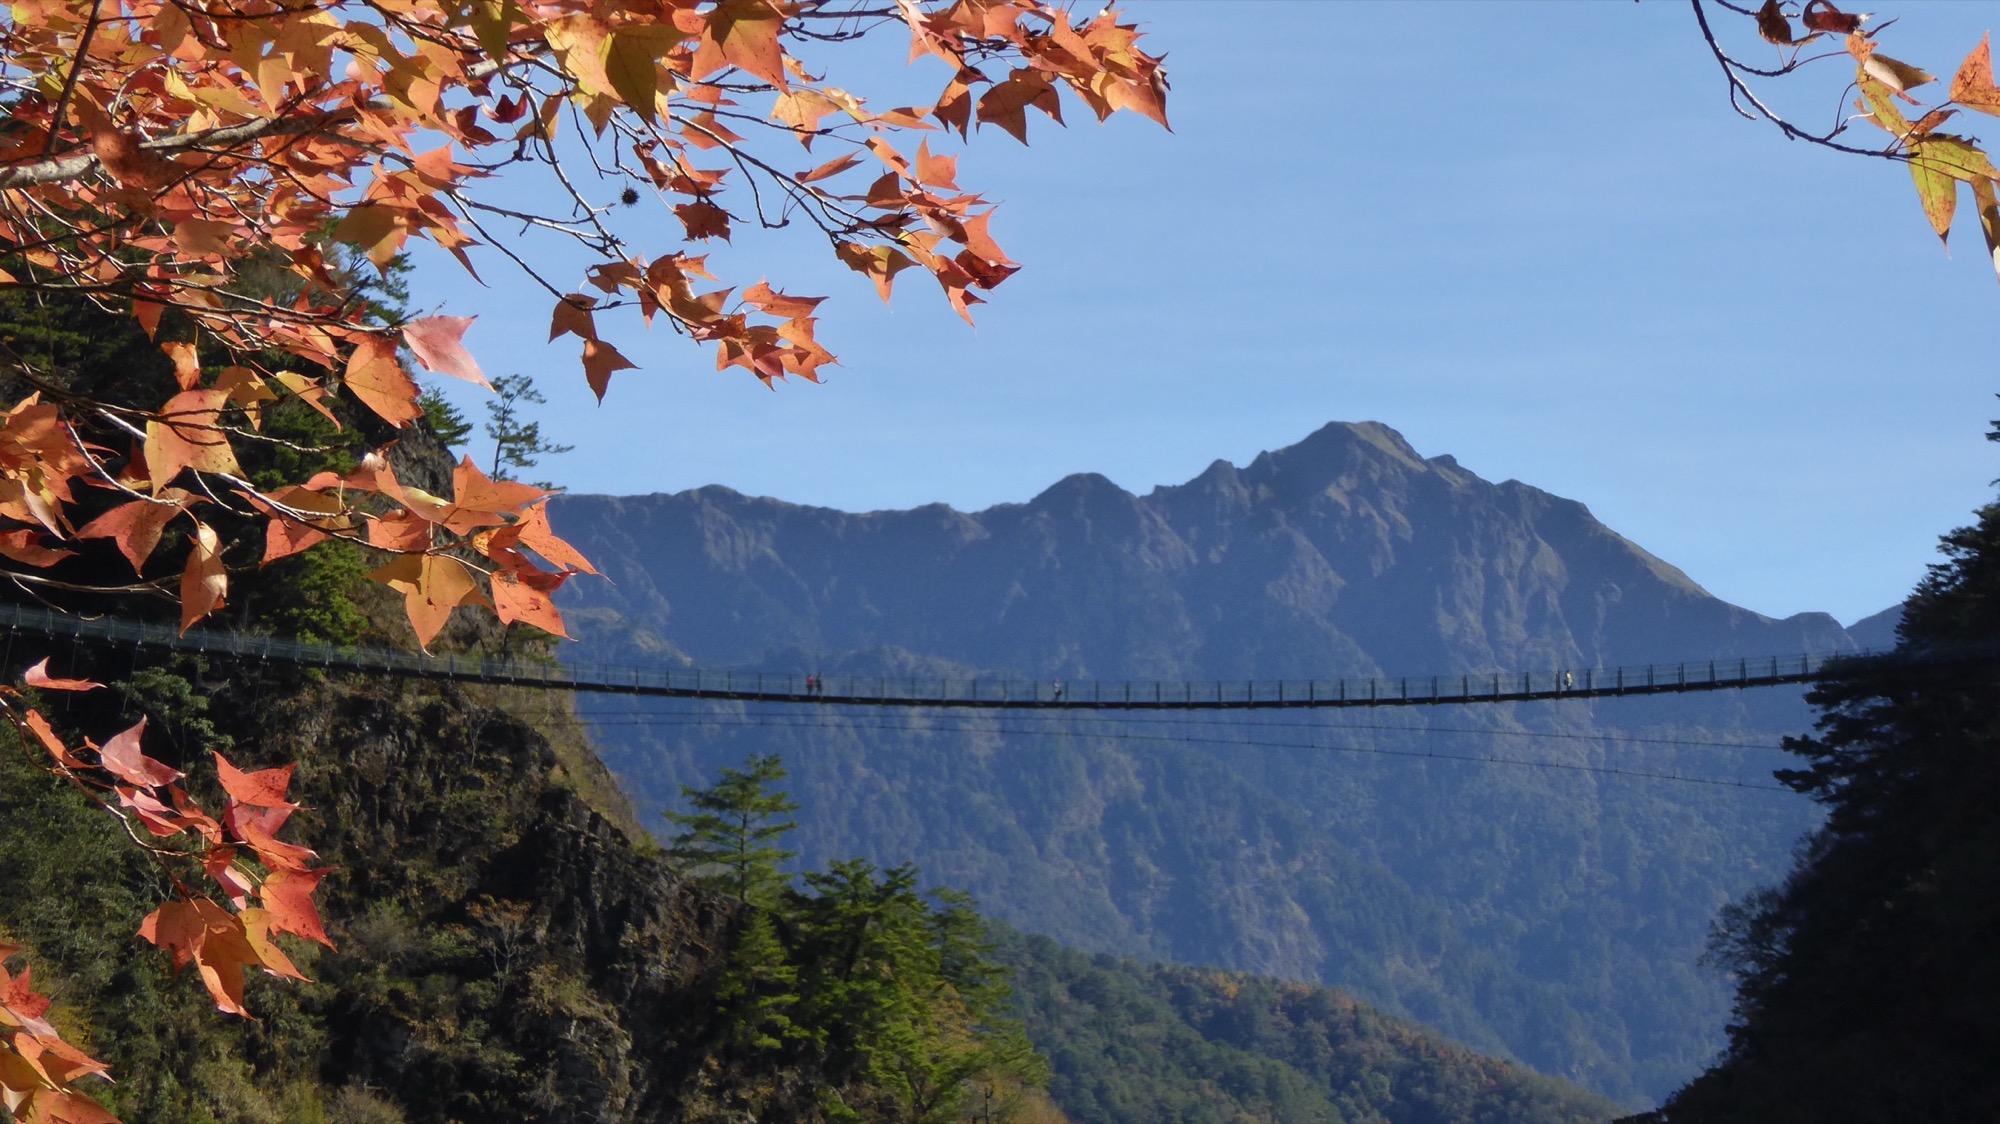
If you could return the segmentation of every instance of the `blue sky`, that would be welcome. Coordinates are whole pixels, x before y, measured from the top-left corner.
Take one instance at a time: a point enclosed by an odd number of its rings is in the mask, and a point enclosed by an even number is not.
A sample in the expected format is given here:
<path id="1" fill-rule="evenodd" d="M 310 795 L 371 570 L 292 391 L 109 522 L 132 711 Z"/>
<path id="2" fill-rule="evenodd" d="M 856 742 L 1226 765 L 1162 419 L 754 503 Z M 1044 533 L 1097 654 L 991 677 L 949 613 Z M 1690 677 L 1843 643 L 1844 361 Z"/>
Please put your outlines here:
<path id="1" fill-rule="evenodd" d="M 1935 539 L 1991 497 L 2000 459 L 1982 437 L 1993 417 L 2000 294 L 1973 227 L 1941 251 L 1900 168 L 1793 143 L 1733 115 L 1685 4 L 1389 4 L 1183 0 L 1129 5 L 1172 69 L 1172 135 L 1134 117 L 1097 126 L 1079 106 L 1067 131 L 1034 121 L 1028 149 L 989 128 L 960 160 L 960 182 L 1003 204 L 993 232 L 1025 267 L 966 328 L 922 278 L 907 274 L 891 309 L 807 237 L 747 238 L 716 255 L 745 284 L 764 274 L 789 291 L 830 294 L 822 337 L 842 358 L 824 385 L 784 384 L 774 393 L 665 331 L 614 336 L 642 370 L 618 374 L 601 408 L 582 382 L 573 338 L 546 346 L 547 302 L 489 258 L 482 290 L 447 263 L 419 260 L 417 303 L 481 317 L 466 340 L 489 373 L 531 373 L 548 398 L 544 430 L 579 447 L 541 470 L 577 492 L 663 492 L 712 483 L 792 501 L 862 511 L 944 501 L 965 510 L 1027 499 L 1069 472 L 1098 471 L 1134 492 L 1189 479 L 1218 457 L 1242 463 L 1334 420 L 1379 420 L 1492 480 L 1515 478 L 1586 503 L 1600 519 L 1729 600 L 1771 615 L 1823 609 L 1849 621 L 1898 601 L 1932 558 Z M 1904 5 L 1882 49 L 1946 73 L 2000 16 L 1996 5 Z M 897 44 L 835 75 L 856 92 L 934 90 L 941 72 L 905 73 Z M 1786 96 L 1815 123 L 1835 114 L 1841 62 Z M 445 387 L 476 418 L 479 395 Z M 641 251 L 671 249 L 665 229 Z"/>

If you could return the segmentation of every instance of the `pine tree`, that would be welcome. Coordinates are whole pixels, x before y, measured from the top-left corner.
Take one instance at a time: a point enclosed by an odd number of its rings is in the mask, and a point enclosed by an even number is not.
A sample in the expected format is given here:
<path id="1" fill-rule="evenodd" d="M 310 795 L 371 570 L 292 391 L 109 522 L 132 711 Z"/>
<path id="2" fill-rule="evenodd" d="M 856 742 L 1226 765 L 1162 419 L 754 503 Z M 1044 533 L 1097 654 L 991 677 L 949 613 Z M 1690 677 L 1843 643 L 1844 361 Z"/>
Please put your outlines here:
<path id="1" fill-rule="evenodd" d="M 824 1105 L 830 1118 L 941 1123 L 961 1119 L 961 1109 L 986 1093 L 1046 1083 L 1046 1069 L 1016 1022 L 1005 1015 L 1011 989 L 967 897 L 947 890 L 927 896 L 917 890 L 917 869 L 907 865 L 881 870 L 856 858 L 804 876 L 804 888 L 791 894 L 788 909 L 796 935 L 801 1031 L 817 1046 L 819 1067 L 828 1090 Z"/>
<path id="2" fill-rule="evenodd" d="M 786 1041 L 803 1035 L 791 1016 L 798 1002 L 797 971 L 779 937 L 772 912 L 752 905 L 748 907 L 713 996 L 730 1041 L 740 1047 L 769 1050 L 782 1047 Z"/>
<path id="3" fill-rule="evenodd" d="M 495 443 L 490 477 L 497 480 L 515 480 L 519 471 L 531 469 L 544 457 L 572 451 L 573 446 L 553 443 L 543 437 L 538 422 L 525 419 L 525 406 L 546 404 L 546 400 L 526 375 L 510 374 L 493 379 L 494 397 L 484 404 L 489 417 L 484 432 Z M 537 487 L 552 487 L 545 483 L 537 483 Z"/>
<path id="4" fill-rule="evenodd" d="M 881 870 L 863 859 L 836 861 L 823 872 L 807 872 L 795 889 L 776 870 L 792 853 L 778 846 L 798 805 L 772 788 L 787 775 L 778 757 L 752 757 L 707 789 L 682 788 L 691 810 L 668 817 L 683 828 L 671 851 L 693 865 L 697 880 L 732 897 L 742 905 L 728 958 L 711 994 L 722 1036 L 736 1049 L 758 1051 L 812 1075 L 809 1113 L 826 1120 L 947 1124 L 976 1100 L 992 1120 L 1012 1119 L 1034 1101 L 1020 1093 L 1047 1085 L 1047 1068 L 1005 1008 L 1011 997 L 1009 981 L 968 898 L 951 890 L 919 891 L 917 870 L 909 864 Z M 808 1111 L 804 1105 L 758 1107 L 749 1096 L 744 1109 L 790 1117 Z"/>
<path id="5" fill-rule="evenodd" d="M 699 882 L 724 890 L 741 903 L 768 904 L 782 883 L 777 867 L 795 854 L 776 845 L 779 839 L 797 825 L 792 820 L 779 818 L 796 811 L 799 805 L 770 787 L 788 775 L 776 756 L 752 757 L 739 769 L 725 768 L 717 785 L 703 790 L 684 785 L 681 792 L 693 811 L 667 814 L 668 819 L 683 829 L 673 840 L 669 852 L 693 865 Z"/>

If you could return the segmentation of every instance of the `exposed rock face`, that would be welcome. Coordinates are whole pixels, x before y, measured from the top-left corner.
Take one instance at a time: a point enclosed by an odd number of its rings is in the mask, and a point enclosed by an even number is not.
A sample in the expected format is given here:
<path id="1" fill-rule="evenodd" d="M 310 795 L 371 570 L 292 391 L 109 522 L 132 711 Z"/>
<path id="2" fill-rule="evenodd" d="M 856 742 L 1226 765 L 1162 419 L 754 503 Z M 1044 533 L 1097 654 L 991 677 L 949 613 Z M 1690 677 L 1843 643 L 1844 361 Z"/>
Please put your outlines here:
<path id="1" fill-rule="evenodd" d="M 806 809 L 799 837 L 806 863 L 858 852 L 885 862 L 913 861 L 1008 921 L 1088 949 L 1176 959 L 1332 984 L 1636 1104 L 1691 1076 L 1718 1043 L 1727 1003 L 1721 981 L 1696 965 L 1710 918 L 1722 901 L 1780 872 L 1809 812 L 1784 794 L 1620 776 L 1610 769 L 1766 785 L 1774 754 L 1713 743 L 1770 745 L 1808 720 L 1797 693 L 1768 691 L 1627 701 L 1243 720 L 1233 725 L 869 716 L 865 722 L 679 709 L 672 725 L 634 724 L 629 701 L 597 702 L 601 747 L 649 814 L 749 752 L 784 754 Z M 1425 459 L 1386 426 L 1330 424 L 1296 445 L 1136 497 L 1097 475 L 1070 476 L 1029 501 L 966 514 L 941 506 L 854 515 L 706 488 L 673 495 L 562 498 L 553 520 L 612 580 L 571 582 L 562 600 L 583 641 L 567 650 L 575 660 L 671 661 L 774 671 L 1210 680 L 1481 673 L 1851 650 L 1856 642 L 1824 613 L 1774 620 L 1717 600 L 1678 570 L 1598 523 L 1584 506 L 1518 482 L 1489 483 L 1444 456 Z"/>
<path id="2" fill-rule="evenodd" d="M 341 951 L 318 958 L 329 1071 L 387 1096 L 412 1119 L 683 1120 L 702 1099 L 703 1059 L 716 1045 L 700 1000 L 730 919 L 577 795 L 579 772 L 598 767 L 587 755 L 560 756 L 547 738 L 523 721 L 448 688 L 360 690 L 282 679 L 231 682 L 216 702 L 256 723 L 244 739 L 269 755 L 301 759 L 314 845 L 335 870 L 326 890 L 328 919 Z"/>

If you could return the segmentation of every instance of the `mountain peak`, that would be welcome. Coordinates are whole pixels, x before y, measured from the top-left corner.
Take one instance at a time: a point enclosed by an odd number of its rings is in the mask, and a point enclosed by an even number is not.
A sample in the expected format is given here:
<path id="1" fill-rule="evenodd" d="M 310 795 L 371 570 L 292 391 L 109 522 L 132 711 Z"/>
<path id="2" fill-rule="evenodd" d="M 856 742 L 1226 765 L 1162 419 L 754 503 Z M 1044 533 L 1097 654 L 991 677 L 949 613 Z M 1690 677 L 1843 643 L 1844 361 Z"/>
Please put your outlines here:
<path id="1" fill-rule="evenodd" d="M 1290 482 L 1280 488 L 1292 492 L 1302 487 L 1311 492 L 1345 477 L 1376 478 L 1408 474 L 1416 476 L 1438 471 L 1457 482 L 1468 475 L 1454 464 L 1450 468 L 1422 457 L 1399 432 L 1382 423 L 1369 421 L 1356 423 L 1334 422 L 1325 425 L 1294 444 L 1259 454 L 1247 469 L 1258 479 L 1269 483 L 1281 478 Z"/>
<path id="2" fill-rule="evenodd" d="M 1038 506 L 1048 503 L 1077 498 L 1117 497 L 1131 498 L 1130 494 L 1102 474 L 1093 472 L 1081 472 L 1065 476 L 1034 497 L 1029 504 Z"/>
<path id="3" fill-rule="evenodd" d="M 1426 466 L 1425 460 L 1398 431 L 1380 422 L 1364 421 L 1359 423 L 1330 422 L 1295 444 L 1272 452 L 1290 458 L 1309 457 L 1316 458 L 1341 453 L 1351 455 L 1363 446 L 1385 454 L 1411 468 L 1420 470 Z"/>

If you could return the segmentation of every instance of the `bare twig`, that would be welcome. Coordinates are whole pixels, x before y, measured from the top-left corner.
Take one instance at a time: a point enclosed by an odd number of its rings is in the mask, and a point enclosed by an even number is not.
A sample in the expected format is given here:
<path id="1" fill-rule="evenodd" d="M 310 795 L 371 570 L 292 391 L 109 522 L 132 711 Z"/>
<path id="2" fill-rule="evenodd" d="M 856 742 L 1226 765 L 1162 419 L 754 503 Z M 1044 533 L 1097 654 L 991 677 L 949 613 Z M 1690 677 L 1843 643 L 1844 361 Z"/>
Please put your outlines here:
<path id="1" fill-rule="evenodd" d="M 90 15 L 80 35 L 77 48 L 57 99 L 53 106 L 47 139 L 44 146 L 44 153 L 51 156 L 59 152 L 59 135 L 78 77 L 88 58 L 88 52 L 101 18 L 102 0 L 94 0 Z"/>
<path id="2" fill-rule="evenodd" d="M 1708 21 L 1703 0 L 1689 0 L 1702 36 L 1728 81 L 1732 108 L 1748 119 L 1762 119 L 1774 125 L 1789 139 L 1804 141 L 1848 154 L 1895 160 L 1906 159 L 1901 154 L 1878 149 L 1862 148 L 1842 143 L 1834 139 L 1843 130 L 1844 124 L 1825 134 L 1817 134 L 1794 125 L 1766 105 L 1741 77 L 1742 72 L 1771 76 L 1786 73 L 1790 69 L 1770 74 L 1744 66 L 1729 56 L 1719 44 Z M 1744 11 L 1721 0 L 1715 1 L 1734 11 Z M 1755 112 L 1743 107 L 1746 101 Z"/>

